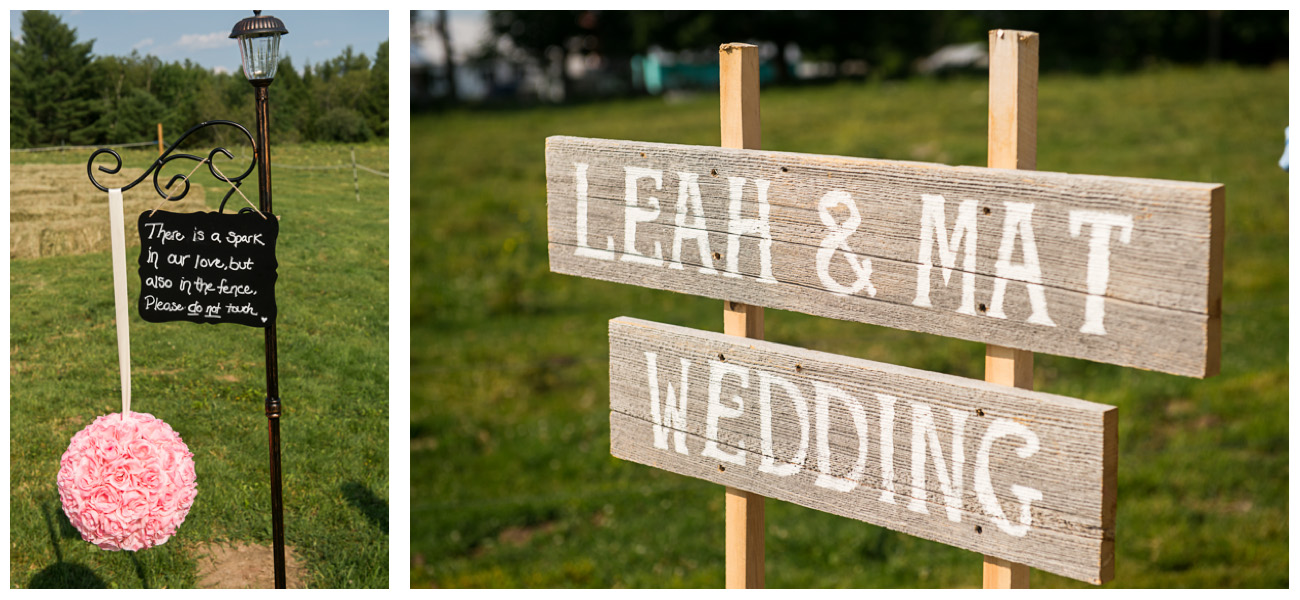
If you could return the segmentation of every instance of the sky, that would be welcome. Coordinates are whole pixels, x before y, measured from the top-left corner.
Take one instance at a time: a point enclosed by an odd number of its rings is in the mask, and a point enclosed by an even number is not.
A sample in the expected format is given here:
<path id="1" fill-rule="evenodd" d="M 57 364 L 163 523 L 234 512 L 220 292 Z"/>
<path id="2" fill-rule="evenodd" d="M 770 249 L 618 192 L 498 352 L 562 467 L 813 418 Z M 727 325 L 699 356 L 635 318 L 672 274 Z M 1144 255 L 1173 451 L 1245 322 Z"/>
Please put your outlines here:
<path id="1" fill-rule="evenodd" d="M 488 35 L 487 11 L 479 10 L 447 12 L 448 34 L 452 41 L 453 58 L 458 62 L 463 61 L 469 53 L 478 48 L 481 43 Z M 418 30 L 421 35 L 421 40 L 412 39 L 411 61 L 413 65 L 423 62 L 443 64 L 443 49 L 442 44 L 433 28 L 434 10 L 420 11 Z"/>
<path id="2" fill-rule="evenodd" d="M 253 15 L 251 10 L 241 11 L 50 11 L 76 31 L 80 43 L 94 38 L 93 53 L 99 56 L 128 56 L 134 48 L 144 55 L 153 55 L 168 63 L 189 59 L 207 68 L 235 73 L 240 71 L 240 54 L 235 40 L 228 38 L 233 26 L 242 19 Z M 280 55 L 291 57 L 295 68 L 323 62 L 338 56 L 349 45 L 357 52 L 373 58 L 380 43 L 389 39 L 389 19 L 387 11 L 305 11 L 283 10 L 262 13 L 282 19 L 289 33 L 281 38 Z M 11 11 L 10 16 L 11 39 L 21 39 L 21 11 Z"/>

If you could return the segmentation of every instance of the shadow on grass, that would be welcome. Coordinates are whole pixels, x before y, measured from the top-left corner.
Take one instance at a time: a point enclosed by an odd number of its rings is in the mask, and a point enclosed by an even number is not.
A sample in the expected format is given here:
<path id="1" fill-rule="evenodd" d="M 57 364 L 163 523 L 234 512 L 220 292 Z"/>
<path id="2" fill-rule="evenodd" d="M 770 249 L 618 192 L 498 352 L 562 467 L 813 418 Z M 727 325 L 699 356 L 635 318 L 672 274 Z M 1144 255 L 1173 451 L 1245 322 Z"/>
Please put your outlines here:
<path id="1" fill-rule="evenodd" d="M 377 496 L 368 488 L 360 483 L 353 481 L 340 485 L 340 490 L 344 498 L 355 508 L 387 535 L 389 526 L 388 506 L 387 502 Z"/>
<path id="2" fill-rule="evenodd" d="M 59 544 L 60 538 L 78 537 L 76 530 L 58 508 L 58 502 L 48 502 L 41 507 L 45 518 L 56 562 L 32 576 L 28 583 L 29 588 L 38 589 L 59 588 L 102 589 L 107 587 L 105 581 L 89 568 L 83 565 L 64 562 Z M 60 523 L 56 532 L 55 520 Z M 58 517 L 53 516 L 57 513 Z"/>
<path id="3" fill-rule="evenodd" d="M 151 588 L 150 582 L 147 574 L 143 566 L 139 560 L 136 552 L 130 552 L 130 558 L 136 570 L 136 572 L 142 583 L 142 588 L 147 589 Z"/>

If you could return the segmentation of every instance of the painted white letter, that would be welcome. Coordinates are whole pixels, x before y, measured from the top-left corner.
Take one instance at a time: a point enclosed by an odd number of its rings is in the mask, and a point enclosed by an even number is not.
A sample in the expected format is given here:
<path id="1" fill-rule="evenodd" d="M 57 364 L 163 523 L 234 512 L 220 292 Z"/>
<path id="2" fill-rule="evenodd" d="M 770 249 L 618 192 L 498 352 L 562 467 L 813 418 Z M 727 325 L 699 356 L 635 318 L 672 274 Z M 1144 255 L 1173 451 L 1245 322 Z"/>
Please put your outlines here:
<path id="1" fill-rule="evenodd" d="M 732 396 L 735 408 L 723 406 L 721 401 L 722 379 L 730 373 L 740 379 L 742 388 L 748 388 L 749 378 L 749 369 L 720 361 L 710 361 L 710 375 L 708 395 L 708 407 L 706 421 L 706 440 L 702 455 L 738 465 L 745 465 L 745 455 L 743 451 L 743 443 L 737 443 L 738 451 L 728 454 L 718 448 L 718 418 L 733 418 L 741 416 L 744 410 L 743 399 L 738 395 Z"/>
<path id="2" fill-rule="evenodd" d="M 930 275 L 933 264 L 932 257 L 932 247 L 937 243 L 944 285 L 948 285 L 952 270 L 956 265 L 957 252 L 965 236 L 966 243 L 962 266 L 962 297 L 957 312 L 961 314 L 975 315 L 974 295 L 977 240 L 976 200 L 965 200 L 959 205 L 956 222 L 950 240 L 945 229 L 945 200 L 942 195 L 922 194 L 923 206 L 921 220 L 921 239 L 918 261 L 917 294 L 913 304 L 922 307 L 931 307 L 930 294 Z"/>
<path id="3" fill-rule="evenodd" d="M 827 193 L 820 199 L 818 208 L 821 221 L 830 231 L 822 243 L 816 257 L 816 267 L 819 278 L 827 290 L 842 296 L 848 296 L 858 292 L 865 288 L 873 298 L 876 294 L 876 289 L 870 280 L 871 270 L 871 260 L 864 257 L 859 259 L 847 243 L 847 238 L 856 231 L 861 222 L 860 213 L 850 193 L 843 191 L 832 191 Z M 856 281 L 851 285 L 845 286 L 836 281 L 829 273 L 830 262 L 837 250 L 843 250 L 845 259 L 857 277 Z M 849 216 L 842 224 L 836 223 L 830 209 L 842 205 L 848 208 Z"/>
<path id="4" fill-rule="evenodd" d="M 881 502 L 893 504 L 895 492 L 895 477 L 893 460 L 894 450 L 893 435 L 896 397 L 881 393 L 876 393 L 877 398 L 880 402 L 881 412 L 881 470 L 882 492 L 880 498 Z"/>
<path id="5" fill-rule="evenodd" d="M 637 223 L 653 221 L 658 218 L 660 211 L 658 197 L 649 196 L 647 203 L 651 208 L 647 209 L 638 207 L 638 189 L 637 180 L 641 178 L 652 178 L 655 183 L 655 190 L 662 189 L 662 171 L 648 168 L 627 166 L 625 170 L 625 234 L 624 253 L 620 259 L 624 261 L 659 266 L 663 265 L 661 244 L 657 240 L 654 244 L 654 259 L 641 254 L 634 248 Z"/>
<path id="6" fill-rule="evenodd" d="M 928 438 L 930 449 L 930 454 L 933 458 L 946 506 L 947 518 L 953 522 L 960 522 L 962 504 L 964 460 L 964 428 L 967 415 L 965 411 L 949 408 L 953 433 L 951 456 L 952 469 L 950 478 L 930 406 L 916 402 L 911 402 L 913 414 L 912 427 L 912 498 L 907 508 L 915 512 L 929 514 L 926 505 L 926 443 Z"/>
<path id="7" fill-rule="evenodd" d="M 808 448 L 810 425 L 807 404 L 796 386 L 788 380 L 760 370 L 758 372 L 760 384 L 760 432 L 763 452 L 759 471 L 779 476 L 787 476 L 799 473 L 805 462 Z M 801 428 L 800 446 L 796 455 L 789 461 L 778 465 L 774 455 L 772 436 L 772 427 L 771 388 L 773 383 L 784 389 L 787 395 L 793 403 Z"/>
<path id="8" fill-rule="evenodd" d="M 1088 293 L 1085 306 L 1085 321 L 1080 331 L 1085 333 L 1105 335 L 1104 320 L 1104 295 L 1108 284 L 1111 230 L 1116 227 L 1120 228 L 1119 236 L 1121 241 L 1126 244 L 1130 242 L 1133 225 L 1133 216 L 1084 210 L 1072 210 L 1069 216 L 1069 227 L 1071 236 L 1079 237 L 1083 225 L 1092 225 L 1092 235 L 1090 240 L 1087 270 L 1087 283 Z"/>
<path id="9" fill-rule="evenodd" d="M 728 177 L 730 194 L 727 257 L 727 270 L 723 276 L 738 278 L 743 277 L 739 272 L 740 239 L 743 234 L 756 233 L 762 238 L 759 243 L 760 253 L 760 275 L 757 280 L 764 283 L 778 283 L 772 275 L 771 254 L 772 238 L 769 223 L 770 207 L 767 200 L 767 192 L 771 181 L 756 179 L 758 219 L 741 219 L 743 190 L 746 179 L 738 177 Z"/>
<path id="10" fill-rule="evenodd" d="M 989 316 L 1005 319 L 1003 301 L 1008 279 L 1026 283 L 1031 306 L 1031 314 L 1026 322 L 1049 326 L 1056 326 L 1048 314 L 1039 261 L 1032 225 L 1032 214 L 1035 204 L 1006 201 L 1006 214 L 998 258 L 995 266 L 996 276 L 993 295 L 988 312 Z M 1012 265 L 1011 260 L 1017 235 L 1023 239 L 1023 264 Z"/>
<path id="11" fill-rule="evenodd" d="M 575 162 L 576 170 L 577 220 L 576 224 L 577 234 L 577 247 L 575 251 L 575 256 L 605 260 L 613 260 L 615 256 L 614 250 L 615 244 L 613 237 L 608 236 L 608 250 L 592 248 L 588 245 L 587 217 L 588 197 L 588 185 L 587 174 L 588 164 Z"/>
<path id="12" fill-rule="evenodd" d="M 818 441 L 817 445 L 819 474 L 814 483 L 818 486 L 842 492 L 849 492 L 857 487 L 865 472 L 868 456 L 868 426 L 864 408 L 858 401 L 839 388 L 818 380 L 815 384 L 816 395 L 815 402 Z M 853 469 L 846 478 L 834 477 L 831 472 L 829 437 L 829 402 L 832 397 L 843 401 L 851 415 L 858 434 L 859 447 L 857 460 Z"/>
<path id="13" fill-rule="evenodd" d="M 683 240 L 690 239 L 696 242 L 700 258 L 699 272 L 705 274 L 718 274 L 717 270 L 713 267 L 713 262 L 702 204 L 702 199 L 698 181 L 698 173 L 678 172 L 679 186 L 672 253 L 672 260 L 668 267 L 682 270 L 681 255 Z M 687 227 L 687 215 L 688 211 L 694 214 L 691 224 Z"/>
<path id="14" fill-rule="evenodd" d="M 1012 435 L 1018 436 L 1025 440 L 1025 445 L 1017 449 L 1017 455 L 1021 458 L 1027 458 L 1039 451 L 1039 440 L 1036 434 L 1022 424 L 1008 419 L 999 418 L 990 425 L 982 440 L 978 451 L 975 469 L 975 486 L 979 500 L 985 511 L 999 528 L 1012 536 L 1025 537 L 1031 525 L 1030 503 L 1042 499 L 1042 492 L 1036 489 L 1018 485 L 1011 485 L 1012 491 L 1020 501 L 1020 525 L 1013 525 L 1006 517 L 994 492 L 990 474 L 989 457 L 993 443 L 1000 438 Z"/>
<path id="15" fill-rule="evenodd" d="M 685 358 L 681 359 L 681 376 L 680 395 L 676 395 L 671 381 L 667 385 L 666 403 L 661 410 L 659 388 L 657 378 L 657 353 L 646 352 L 650 393 L 652 422 L 655 448 L 668 450 L 668 435 L 671 430 L 674 434 L 675 451 L 686 456 L 688 452 L 685 444 L 687 421 L 688 375 L 691 363 Z"/>

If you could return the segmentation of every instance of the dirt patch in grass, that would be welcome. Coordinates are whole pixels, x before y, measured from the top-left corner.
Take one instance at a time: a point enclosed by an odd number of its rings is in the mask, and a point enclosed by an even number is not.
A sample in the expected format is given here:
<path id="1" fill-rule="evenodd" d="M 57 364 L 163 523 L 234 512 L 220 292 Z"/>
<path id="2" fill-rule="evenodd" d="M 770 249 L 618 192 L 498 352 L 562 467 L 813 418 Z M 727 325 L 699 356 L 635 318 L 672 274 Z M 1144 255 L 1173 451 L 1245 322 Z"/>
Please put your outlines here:
<path id="1" fill-rule="evenodd" d="M 201 589 L 274 589 L 274 571 L 272 547 L 241 542 L 229 543 L 213 543 L 202 546 L 199 551 L 197 585 Z M 286 547 L 286 584 L 289 589 L 304 589 L 305 571 L 297 559 L 292 547 Z"/>

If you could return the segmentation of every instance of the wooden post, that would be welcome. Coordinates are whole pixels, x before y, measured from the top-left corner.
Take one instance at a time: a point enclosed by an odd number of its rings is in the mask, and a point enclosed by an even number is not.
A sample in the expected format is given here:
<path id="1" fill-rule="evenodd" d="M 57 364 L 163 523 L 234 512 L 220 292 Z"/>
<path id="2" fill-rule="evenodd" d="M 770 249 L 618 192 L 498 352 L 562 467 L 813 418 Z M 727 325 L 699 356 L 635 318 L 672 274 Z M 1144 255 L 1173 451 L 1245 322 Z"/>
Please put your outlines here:
<path id="1" fill-rule="evenodd" d="M 757 45 L 731 43 L 720 46 L 721 145 L 728 148 L 761 149 L 759 98 L 759 61 Z M 764 588 L 764 497 L 727 486 L 726 491 L 726 585 L 727 589 Z M 763 308 L 734 302 L 724 302 L 724 334 L 763 339 Z"/>
<path id="2" fill-rule="evenodd" d="M 989 110 L 988 167 L 995 168 L 1032 170 L 1036 168 L 1036 129 L 1039 37 L 1037 33 L 1011 30 L 989 31 Z M 985 379 L 989 382 L 1027 389 L 1033 388 L 1033 352 L 990 345 L 986 349 Z M 1029 567 L 986 555 L 983 564 L 983 588 L 988 589 L 1029 589 Z"/>
<path id="3" fill-rule="evenodd" d="M 355 156 L 355 147 L 350 148 L 351 152 L 352 168 L 354 176 L 354 190 L 356 194 L 356 201 L 360 202 L 357 164 Z"/>
<path id="4" fill-rule="evenodd" d="M 162 124 L 160 122 L 157 124 L 158 136 L 158 143 L 160 157 L 164 153 L 163 130 Z"/>

